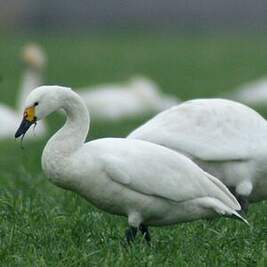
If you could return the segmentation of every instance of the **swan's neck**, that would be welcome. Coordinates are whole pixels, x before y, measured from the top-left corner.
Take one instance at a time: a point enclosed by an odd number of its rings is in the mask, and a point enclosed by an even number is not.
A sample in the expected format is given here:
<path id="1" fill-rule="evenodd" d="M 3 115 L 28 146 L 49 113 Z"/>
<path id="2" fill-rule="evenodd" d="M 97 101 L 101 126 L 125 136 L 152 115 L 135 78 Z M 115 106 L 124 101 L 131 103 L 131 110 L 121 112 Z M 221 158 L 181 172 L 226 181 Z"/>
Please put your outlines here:
<path id="1" fill-rule="evenodd" d="M 88 111 L 85 105 L 77 94 L 71 91 L 59 99 L 63 103 L 59 106 L 65 111 L 67 119 L 63 127 L 54 134 L 48 142 L 44 149 L 42 157 L 42 167 L 49 178 L 56 179 L 52 182 L 59 183 L 62 178 L 60 173 L 64 173 L 65 166 L 63 165 L 69 164 L 69 160 L 71 160 L 71 155 L 81 148 L 85 141 L 89 130 L 89 123 L 90 125 L 89 115 Z"/>
<path id="2" fill-rule="evenodd" d="M 21 87 L 19 93 L 18 101 L 17 104 L 17 108 L 20 113 L 23 112 L 24 107 L 24 103 L 26 98 L 33 89 L 41 85 L 42 81 L 42 72 L 41 70 L 27 69 L 24 73 L 22 77 Z"/>

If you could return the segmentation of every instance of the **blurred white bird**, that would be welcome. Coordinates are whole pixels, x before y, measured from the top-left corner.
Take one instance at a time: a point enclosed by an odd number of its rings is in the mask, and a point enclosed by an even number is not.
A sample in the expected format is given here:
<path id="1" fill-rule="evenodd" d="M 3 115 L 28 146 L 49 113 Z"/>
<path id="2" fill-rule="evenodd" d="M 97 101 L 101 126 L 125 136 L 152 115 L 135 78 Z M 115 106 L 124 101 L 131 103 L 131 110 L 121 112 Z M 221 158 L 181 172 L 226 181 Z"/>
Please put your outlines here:
<path id="1" fill-rule="evenodd" d="M 28 97 L 25 105 L 24 118 L 15 136 L 17 138 L 25 134 L 31 125 L 61 108 L 65 111 L 67 118 L 65 125 L 50 139 L 44 149 L 42 156 L 42 167 L 45 173 L 54 184 L 78 193 L 99 208 L 110 213 L 128 217 L 129 229 L 126 234 L 127 242 L 133 241 L 138 229 L 143 233 L 146 240 L 150 240 L 147 226 L 154 225 L 160 226 L 190 221 L 217 215 L 234 216 L 245 221 L 237 212 L 241 207 L 235 198 L 230 192 L 219 180 L 203 171 L 189 159 L 178 153 L 163 147 L 144 141 L 119 138 L 106 138 L 84 143 L 88 133 L 90 120 L 87 108 L 81 98 L 69 88 L 57 86 L 43 86 L 34 90 Z"/>
<path id="2" fill-rule="evenodd" d="M 226 98 L 232 99 L 245 104 L 255 107 L 263 106 L 267 106 L 267 79 L 265 76 L 264 78 L 257 80 L 253 82 L 248 82 L 234 90 L 231 94 L 227 95 Z"/>
<path id="3" fill-rule="evenodd" d="M 42 49 L 38 45 L 34 44 L 28 44 L 23 49 L 21 57 L 22 61 L 25 66 L 25 70 L 22 77 L 22 80 L 17 101 L 17 111 L 8 106 L 4 104 L 0 104 L 0 139 L 5 139 L 12 138 L 18 124 L 21 119 L 21 113 L 23 109 L 24 102 L 26 97 L 31 91 L 31 90 L 42 84 L 42 76 L 46 61 L 45 55 Z M 33 139 L 42 137 L 46 132 L 46 128 L 44 122 L 40 122 L 39 128 L 31 132 L 27 139 Z"/>
<path id="4" fill-rule="evenodd" d="M 267 198 L 267 121 L 252 109 L 242 104 L 228 100 L 218 99 L 198 99 L 185 102 L 176 107 L 174 107 L 159 114 L 140 127 L 133 131 L 128 137 L 130 139 L 140 139 L 155 143 L 185 154 L 206 171 L 217 177 L 225 184 L 234 191 L 244 211 L 246 211 L 248 206 L 248 200 L 253 201 L 259 201 Z"/>
<path id="5" fill-rule="evenodd" d="M 155 82 L 152 81 L 143 77 L 137 76 L 124 83 L 116 84 L 104 84 L 89 88 L 82 88 L 75 91 L 83 98 L 93 120 L 114 120 L 114 121 L 133 117 L 142 116 L 148 114 L 155 114 L 172 106 L 177 105 L 180 101 L 175 97 L 162 94 Z"/>

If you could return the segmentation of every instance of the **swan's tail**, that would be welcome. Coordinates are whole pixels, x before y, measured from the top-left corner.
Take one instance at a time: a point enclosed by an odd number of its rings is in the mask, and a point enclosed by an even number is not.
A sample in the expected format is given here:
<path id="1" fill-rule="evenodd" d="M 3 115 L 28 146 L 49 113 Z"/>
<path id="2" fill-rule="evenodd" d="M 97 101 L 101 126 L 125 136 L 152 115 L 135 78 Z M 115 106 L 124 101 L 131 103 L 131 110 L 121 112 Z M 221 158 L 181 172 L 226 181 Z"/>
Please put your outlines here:
<path id="1" fill-rule="evenodd" d="M 228 207 L 230 208 L 230 207 L 234 210 L 241 210 L 241 208 L 240 204 L 233 194 L 230 191 L 219 179 L 209 174 L 210 173 L 205 172 L 205 174 L 209 179 L 219 190 L 218 192 L 216 189 L 216 198 L 220 200 L 222 202 Z"/>
<path id="2" fill-rule="evenodd" d="M 245 223 L 249 226 L 250 226 L 249 222 L 237 212 L 235 210 L 232 215 L 238 219 Z"/>
<path id="3" fill-rule="evenodd" d="M 234 217 L 242 221 L 248 225 L 249 225 L 248 221 L 238 213 L 236 209 L 231 208 L 226 205 L 221 201 L 217 199 L 210 197 L 206 197 L 201 200 L 201 204 L 203 207 L 211 209 L 217 213 L 217 214 L 228 217 Z"/>

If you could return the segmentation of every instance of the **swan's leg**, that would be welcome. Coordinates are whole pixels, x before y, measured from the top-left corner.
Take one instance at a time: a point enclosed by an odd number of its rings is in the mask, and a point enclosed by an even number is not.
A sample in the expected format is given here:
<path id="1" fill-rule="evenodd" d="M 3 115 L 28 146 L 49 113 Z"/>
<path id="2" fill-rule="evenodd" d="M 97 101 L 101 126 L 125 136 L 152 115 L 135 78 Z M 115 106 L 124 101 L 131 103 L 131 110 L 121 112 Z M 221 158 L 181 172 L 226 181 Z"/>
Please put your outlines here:
<path id="1" fill-rule="evenodd" d="M 128 244 L 134 241 L 135 237 L 136 237 L 137 231 L 142 222 L 142 218 L 139 212 L 135 211 L 132 211 L 128 216 L 128 223 L 130 227 L 129 228 L 126 232 L 126 239 L 128 243 Z"/>
<path id="2" fill-rule="evenodd" d="M 151 240 L 151 237 L 149 232 L 148 227 L 143 224 L 140 224 L 139 229 L 142 234 L 147 242 L 149 244 Z"/>
<path id="3" fill-rule="evenodd" d="M 135 227 L 131 227 L 133 226 L 129 227 L 126 231 L 125 235 L 127 243 L 129 244 L 134 241 L 135 238 L 137 233 L 137 228 Z"/>

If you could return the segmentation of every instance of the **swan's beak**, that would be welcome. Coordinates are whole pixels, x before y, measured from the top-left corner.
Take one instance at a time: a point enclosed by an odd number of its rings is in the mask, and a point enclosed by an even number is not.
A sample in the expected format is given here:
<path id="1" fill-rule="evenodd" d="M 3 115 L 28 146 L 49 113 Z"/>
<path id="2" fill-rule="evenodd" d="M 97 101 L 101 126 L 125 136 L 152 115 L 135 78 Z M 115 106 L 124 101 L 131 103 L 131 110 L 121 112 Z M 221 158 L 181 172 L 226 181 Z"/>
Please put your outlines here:
<path id="1" fill-rule="evenodd" d="M 24 114 L 23 119 L 18 129 L 15 134 L 15 138 L 17 138 L 21 136 L 24 136 L 30 127 L 35 123 L 36 123 L 35 109 L 34 105 L 33 107 L 26 108 Z"/>

